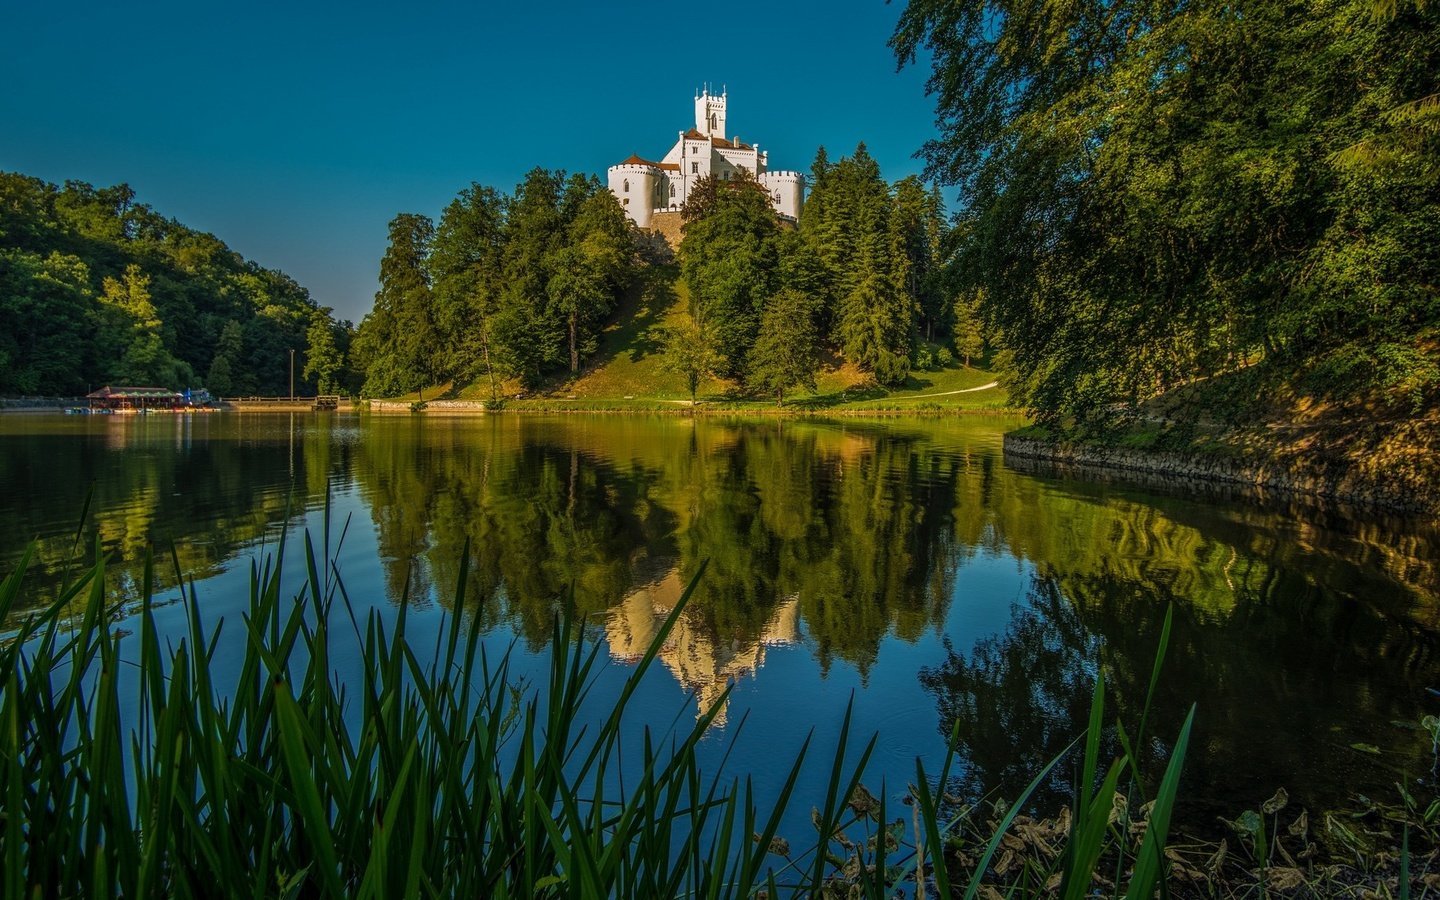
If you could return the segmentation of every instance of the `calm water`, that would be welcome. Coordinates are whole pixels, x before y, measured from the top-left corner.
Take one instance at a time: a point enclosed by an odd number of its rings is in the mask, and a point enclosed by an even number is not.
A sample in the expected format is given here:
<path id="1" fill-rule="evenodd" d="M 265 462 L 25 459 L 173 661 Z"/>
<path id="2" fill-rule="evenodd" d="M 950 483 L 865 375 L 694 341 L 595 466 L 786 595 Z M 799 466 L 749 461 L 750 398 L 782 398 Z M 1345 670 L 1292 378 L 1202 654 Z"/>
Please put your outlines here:
<path id="1" fill-rule="evenodd" d="M 481 616 L 493 645 L 516 644 L 522 674 L 541 675 L 552 613 L 567 596 L 594 621 L 612 659 L 596 694 L 597 716 L 702 561 L 710 562 L 695 598 L 638 698 L 636 723 L 671 728 L 734 683 L 732 699 L 704 751 L 717 761 L 740 729 L 728 766 L 772 791 L 809 729 L 825 750 L 852 695 L 859 731 L 882 736 L 869 779 L 899 797 L 919 755 L 935 761 L 958 719 L 964 791 L 1015 791 L 1084 727 L 1095 672 L 1102 669 L 1133 734 L 1166 607 L 1175 605 L 1175 628 L 1151 731 L 1162 754 L 1192 700 L 1200 705 L 1184 791 L 1187 819 L 1201 825 L 1254 806 L 1281 786 L 1314 811 L 1345 803 L 1355 792 L 1390 800 L 1398 778 L 1431 778 L 1432 748 L 1413 723 L 1440 706 L 1424 689 L 1440 686 L 1440 537 L 1427 527 L 1019 473 L 1003 463 L 1000 435 L 1019 421 L 1000 418 L 818 422 L 593 416 L 456 418 L 217 415 L 189 417 L 0 416 L 0 566 L 8 572 L 26 541 L 38 537 L 37 594 L 60 576 L 90 486 L 95 490 L 87 528 L 113 556 L 116 592 L 135 582 L 146 546 L 175 550 L 213 622 L 239 620 L 250 561 L 273 549 L 284 527 L 319 529 L 328 489 L 337 526 L 349 520 L 338 558 L 351 596 L 388 614 L 406 597 L 419 647 L 450 604 L 466 540 L 472 553 L 466 614 Z M 801 811 L 824 795 L 818 767 L 800 787 Z M 180 607 L 171 605 L 159 619 L 180 634 Z"/>

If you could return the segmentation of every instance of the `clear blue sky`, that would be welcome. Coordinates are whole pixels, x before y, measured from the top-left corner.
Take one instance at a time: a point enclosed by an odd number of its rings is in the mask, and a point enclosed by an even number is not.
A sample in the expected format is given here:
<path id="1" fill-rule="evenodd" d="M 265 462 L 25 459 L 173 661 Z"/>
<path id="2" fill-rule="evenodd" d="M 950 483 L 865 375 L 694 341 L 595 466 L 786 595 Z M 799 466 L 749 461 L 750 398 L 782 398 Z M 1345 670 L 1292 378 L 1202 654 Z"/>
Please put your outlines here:
<path id="1" fill-rule="evenodd" d="M 897 72 L 886 43 L 901 8 L 874 0 L 731 4 L 355 2 L 347 4 L 54 1 L 9 4 L 0 36 L 0 168 L 54 181 L 129 182 L 142 201 L 194 228 L 212 232 L 250 259 L 288 272 L 341 317 L 357 320 L 371 307 L 388 220 L 400 211 L 437 215 L 458 190 L 475 180 L 508 191 L 534 166 L 598 173 L 632 153 L 658 157 L 693 120 L 693 90 L 704 81 L 729 86 L 728 131 L 769 151 L 772 168 L 808 169 L 820 144 L 836 159 L 863 139 L 890 180 L 920 171 L 913 154 L 933 132 L 933 107 L 923 91 L 924 70 Z"/>

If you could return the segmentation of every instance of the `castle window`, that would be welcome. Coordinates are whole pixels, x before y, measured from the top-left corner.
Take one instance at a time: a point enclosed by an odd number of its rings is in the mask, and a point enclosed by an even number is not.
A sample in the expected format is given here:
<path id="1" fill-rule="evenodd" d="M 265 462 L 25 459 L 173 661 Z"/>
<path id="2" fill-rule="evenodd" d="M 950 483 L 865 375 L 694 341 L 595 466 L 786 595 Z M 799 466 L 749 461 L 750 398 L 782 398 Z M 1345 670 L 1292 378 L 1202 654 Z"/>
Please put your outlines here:
<path id="1" fill-rule="evenodd" d="M 628 179 L 625 179 L 623 183 L 623 191 L 628 192 L 630 188 Z"/>
<path id="2" fill-rule="evenodd" d="M 672 198 L 676 196 L 676 188 L 673 182 L 670 186 L 670 195 Z"/>
<path id="3" fill-rule="evenodd" d="M 723 179 L 729 181 L 731 176 L 731 174 L 728 170 L 723 173 Z"/>
<path id="4" fill-rule="evenodd" d="M 698 162 L 691 162 L 691 170 L 692 174 L 698 174 Z"/>

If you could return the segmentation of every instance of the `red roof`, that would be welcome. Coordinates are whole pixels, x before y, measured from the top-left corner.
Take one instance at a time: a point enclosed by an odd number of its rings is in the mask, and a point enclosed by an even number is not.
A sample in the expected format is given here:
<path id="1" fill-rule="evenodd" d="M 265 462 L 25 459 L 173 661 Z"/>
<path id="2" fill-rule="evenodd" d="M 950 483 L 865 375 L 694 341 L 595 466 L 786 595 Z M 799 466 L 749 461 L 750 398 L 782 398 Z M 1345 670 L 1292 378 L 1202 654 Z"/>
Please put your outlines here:
<path id="1" fill-rule="evenodd" d="M 680 168 L 678 164 L 672 163 L 654 162 L 632 154 L 632 156 L 622 161 L 619 165 L 638 165 L 651 167 L 669 171 L 679 171 Z"/>
<path id="2" fill-rule="evenodd" d="M 181 397 L 180 393 L 163 387 L 145 386 L 123 386 L 113 387 L 108 385 L 87 395 L 91 399 L 105 399 L 118 397 L 127 398 L 142 398 L 151 399 Z"/>
<path id="3" fill-rule="evenodd" d="M 749 150 L 754 148 L 739 142 L 732 142 L 722 137 L 715 137 L 704 135 L 693 127 L 684 133 L 684 138 L 692 140 L 711 140 L 717 147 L 729 149 Z"/>

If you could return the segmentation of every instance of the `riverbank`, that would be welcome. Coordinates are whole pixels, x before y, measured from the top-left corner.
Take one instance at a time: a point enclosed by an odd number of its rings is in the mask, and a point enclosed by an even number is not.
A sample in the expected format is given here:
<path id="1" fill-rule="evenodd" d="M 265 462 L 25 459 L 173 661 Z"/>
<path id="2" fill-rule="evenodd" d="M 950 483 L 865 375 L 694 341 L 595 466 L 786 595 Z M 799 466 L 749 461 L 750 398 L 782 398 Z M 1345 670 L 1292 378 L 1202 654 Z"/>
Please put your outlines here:
<path id="1" fill-rule="evenodd" d="M 1402 420 L 1336 416 L 1231 426 L 1149 421 L 1096 431 L 1033 425 L 1004 436 L 1005 461 L 1032 468 L 1037 464 L 1048 466 L 1063 474 L 1087 477 L 1117 472 L 1149 484 L 1201 492 L 1223 487 L 1259 497 L 1306 498 L 1370 510 L 1416 515 L 1440 513 L 1440 416 L 1432 412 Z"/>
<path id="2" fill-rule="evenodd" d="M 439 384 L 404 396 L 360 401 L 359 408 L 373 413 L 465 415 L 504 411 L 559 413 L 637 413 L 695 415 L 891 415 L 967 413 L 1014 414 L 1008 395 L 990 370 L 956 365 L 912 373 L 901 386 L 888 388 L 877 385 L 863 373 L 845 364 L 832 365 L 818 376 L 815 392 L 790 394 L 781 405 L 768 398 L 754 398 L 742 393 L 737 385 L 715 381 L 693 401 L 676 378 L 655 370 L 648 385 L 617 378 L 610 369 L 623 364 L 613 360 L 609 365 L 588 373 L 585 377 L 544 390 L 526 392 L 509 383 L 496 401 L 486 385 Z"/>

